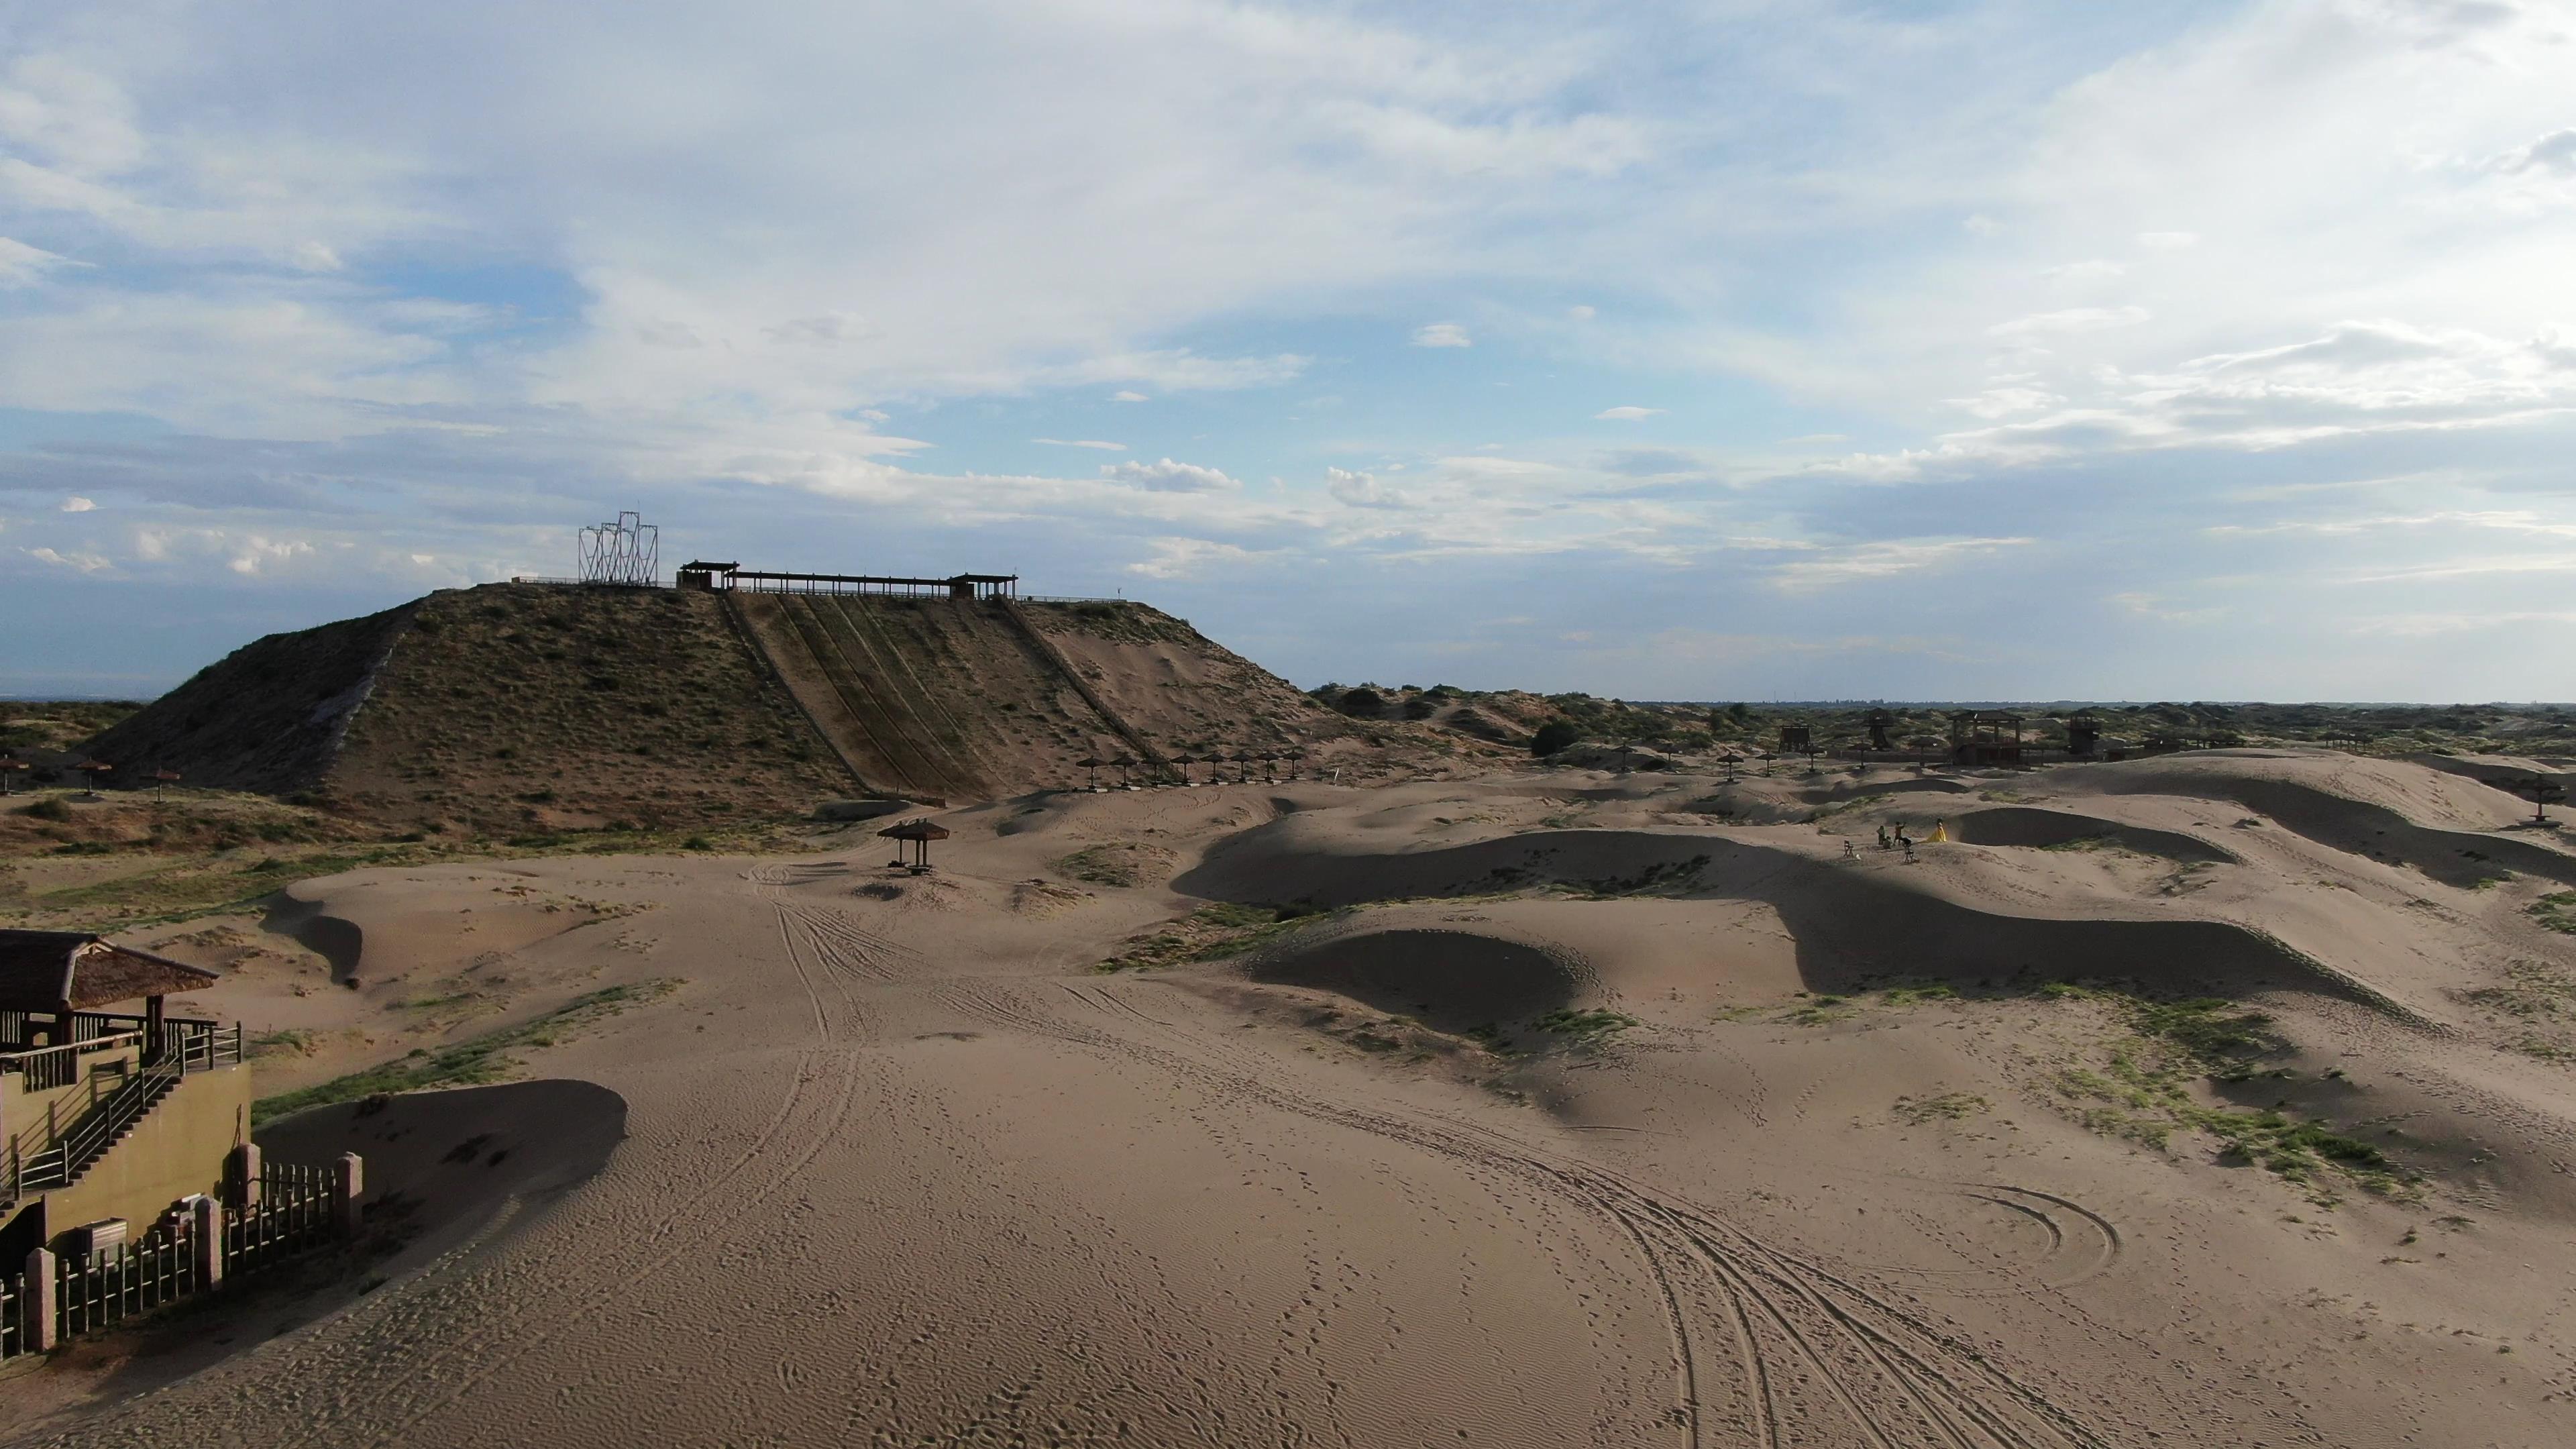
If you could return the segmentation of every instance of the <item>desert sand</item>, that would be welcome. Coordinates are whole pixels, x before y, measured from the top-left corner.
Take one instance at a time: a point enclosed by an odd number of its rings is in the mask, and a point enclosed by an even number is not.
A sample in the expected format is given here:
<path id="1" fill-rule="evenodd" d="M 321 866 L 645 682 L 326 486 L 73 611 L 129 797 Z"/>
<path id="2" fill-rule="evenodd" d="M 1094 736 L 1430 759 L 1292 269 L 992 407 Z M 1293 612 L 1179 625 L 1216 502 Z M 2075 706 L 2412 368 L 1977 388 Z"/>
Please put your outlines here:
<path id="1" fill-rule="evenodd" d="M 1312 782 L 1041 796 L 947 812 L 930 876 L 898 874 L 865 830 L 805 857 L 565 859 L 365 871 L 302 883 L 266 922 L 192 934 L 241 968 L 207 1006 L 320 1044 L 261 1068 L 286 1085 L 539 1013 L 604 985 L 677 982 L 663 995 L 524 1053 L 530 1083 L 324 1109 L 270 1129 L 274 1154 L 361 1149 L 422 1229 L 366 1286 L 161 1365 L 104 1355 L 4 1385 L 20 1442 L 96 1445 L 793 1445 L 2544 1446 L 2574 1441 L 2576 942 L 2532 913 L 2576 881 L 2576 853 L 2518 802 L 2462 772 L 2304 750 L 2232 752 L 2014 773 L 1537 773 L 1354 789 Z M 1221 954 L 1152 944 L 1211 902 L 1300 909 Z M 2219 1072 L 2176 1064 L 2170 1003 L 2199 997 L 2196 1022 L 2266 1018 Z"/>

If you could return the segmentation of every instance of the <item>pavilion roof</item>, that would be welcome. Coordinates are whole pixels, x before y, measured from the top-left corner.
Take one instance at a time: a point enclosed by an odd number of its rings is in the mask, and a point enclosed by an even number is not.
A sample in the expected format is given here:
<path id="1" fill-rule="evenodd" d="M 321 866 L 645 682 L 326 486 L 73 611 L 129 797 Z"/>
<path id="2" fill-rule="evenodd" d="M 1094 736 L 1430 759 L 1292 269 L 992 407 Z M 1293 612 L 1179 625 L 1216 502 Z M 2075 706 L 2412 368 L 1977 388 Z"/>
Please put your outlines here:
<path id="1" fill-rule="evenodd" d="M 134 948 L 116 945 L 93 933 L 0 929 L 0 1010 L 51 1012 L 92 1009 L 134 999 L 202 989 L 220 981 L 219 973 Z"/>

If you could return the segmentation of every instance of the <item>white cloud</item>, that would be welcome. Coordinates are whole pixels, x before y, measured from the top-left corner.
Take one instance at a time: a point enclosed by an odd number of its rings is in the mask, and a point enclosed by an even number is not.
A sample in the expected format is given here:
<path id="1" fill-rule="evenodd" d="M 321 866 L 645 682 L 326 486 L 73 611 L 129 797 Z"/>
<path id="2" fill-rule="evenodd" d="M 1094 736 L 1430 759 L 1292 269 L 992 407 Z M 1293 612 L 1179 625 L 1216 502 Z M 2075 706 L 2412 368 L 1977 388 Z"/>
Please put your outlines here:
<path id="1" fill-rule="evenodd" d="M 2161 595 L 2144 591 L 2130 591 L 2110 595 L 2107 600 L 2131 616 L 2169 623 L 2200 624 L 2216 622 L 2226 617 L 2227 609 L 2215 607 L 2188 609 L 2174 608 Z"/>
<path id="2" fill-rule="evenodd" d="M 2547 134 L 2509 154 L 2501 169 L 2516 172 L 2543 171 L 2566 176 L 2576 176 L 2576 128 L 2565 128 Z"/>
<path id="3" fill-rule="evenodd" d="M 1664 413 L 1664 409 L 1636 406 L 1615 406 L 1592 415 L 1594 420 L 1637 421 Z"/>
<path id="4" fill-rule="evenodd" d="M 1888 540 L 1823 550 L 1776 566 L 1770 571 L 1777 586 L 1786 591 L 1807 592 L 1937 569 L 2005 549 L 2025 547 L 2037 541 L 2028 537 L 1980 538 L 1972 537 Z"/>
<path id="5" fill-rule="evenodd" d="M 59 511 L 67 513 L 80 513 L 92 511 L 97 507 L 93 499 L 75 495 L 64 497 L 58 505 Z"/>
<path id="6" fill-rule="evenodd" d="M 1412 336 L 1412 346 L 1428 348 L 1467 348 L 1473 345 L 1471 338 L 1462 324 L 1443 322 L 1424 325 L 1416 330 Z"/>
<path id="7" fill-rule="evenodd" d="M 87 575 L 109 571 L 114 567 L 109 560 L 95 553 L 82 551 L 66 555 L 50 547 L 39 547 L 20 550 L 26 555 L 49 565 L 72 569 Z"/>
<path id="8" fill-rule="evenodd" d="M 0 287 L 12 288 L 32 285 L 50 271 L 60 267 L 86 265 L 55 253 L 38 248 L 5 236 L 0 236 Z"/>
<path id="9" fill-rule="evenodd" d="M 2105 259 L 2090 259 L 2082 261 L 2062 264 L 2046 268 L 2041 275 L 2049 281 L 2071 284 L 2084 284 L 2112 279 L 2125 275 L 2128 269 L 2125 265 Z"/>
<path id="10" fill-rule="evenodd" d="M 1997 419 L 2053 405 L 2065 401 L 2062 397 L 2040 389 L 2023 386 L 2005 386 L 1990 389 L 1972 398 L 1950 400 L 1953 404 L 1981 418 Z"/>
<path id="11" fill-rule="evenodd" d="M 1241 483 L 1218 469 L 1178 462 L 1167 457 L 1155 462 L 1130 461 L 1101 467 L 1101 476 L 1112 482 L 1156 492 L 1191 493 L 1228 492 L 1241 489 Z"/>
<path id="12" fill-rule="evenodd" d="M 310 273 L 336 273 L 344 270 L 344 263 L 335 249 L 319 241 L 308 239 L 297 243 L 288 251 L 288 259 L 293 266 Z"/>
<path id="13" fill-rule="evenodd" d="M 1160 580 L 1169 580 L 1201 576 L 1219 568 L 1231 570 L 1258 558 L 1257 553 L 1232 544 L 1187 537 L 1164 537 L 1151 540 L 1153 557 L 1124 566 L 1127 573 Z"/>
<path id="14" fill-rule="evenodd" d="M 2141 232 L 2135 238 L 2139 245 L 2150 250 L 2177 251 L 2196 247 L 2202 239 L 2198 234 L 2190 231 L 2166 230 Z"/>
<path id="15" fill-rule="evenodd" d="M 1333 498 L 1350 507 L 1372 509 L 1397 509 L 1409 507 L 1409 500 L 1403 492 L 1380 484 L 1372 473 L 1327 467 L 1327 490 Z"/>
<path id="16" fill-rule="evenodd" d="M 1031 438 L 1032 443 L 1054 446 L 1080 448 L 1107 451 L 1126 451 L 1126 444 L 1101 440 L 1068 440 L 1045 437 Z"/>
<path id="17" fill-rule="evenodd" d="M 772 340 L 790 345 L 827 347 L 870 339 L 880 334 L 862 317 L 845 312 L 829 311 L 780 322 L 765 328 L 763 335 Z"/>
<path id="18" fill-rule="evenodd" d="M 272 540 L 255 534 L 246 538 L 226 564 L 229 569 L 238 575 L 255 575 L 263 573 L 273 566 L 298 557 L 314 555 L 315 549 L 311 543 L 300 540 Z"/>
<path id="19" fill-rule="evenodd" d="M 2119 307 L 2079 307 L 2026 316 L 1988 327 L 1988 335 L 2003 339 L 2018 339 L 2046 335 L 2090 332 L 2137 325 L 2148 320 L 2151 314 L 2144 308 L 2132 305 Z"/>
<path id="20" fill-rule="evenodd" d="M 1111 396 L 1110 401 L 1120 403 L 1142 403 L 1150 400 L 1148 395 L 1132 390 L 1120 390 Z"/>
<path id="21" fill-rule="evenodd" d="M 1577 321 L 1586 321 L 1593 320 L 1597 315 L 1597 308 L 1587 304 L 1577 304 L 1567 308 L 1567 317 Z"/>

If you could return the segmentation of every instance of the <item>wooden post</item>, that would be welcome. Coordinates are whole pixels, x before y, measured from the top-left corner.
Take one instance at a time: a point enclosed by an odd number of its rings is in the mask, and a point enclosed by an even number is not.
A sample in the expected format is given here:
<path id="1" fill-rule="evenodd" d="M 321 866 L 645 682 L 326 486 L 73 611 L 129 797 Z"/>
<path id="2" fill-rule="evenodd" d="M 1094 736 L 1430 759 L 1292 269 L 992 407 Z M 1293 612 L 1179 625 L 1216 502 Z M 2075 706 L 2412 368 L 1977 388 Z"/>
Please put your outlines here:
<path id="1" fill-rule="evenodd" d="M 25 1266 L 22 1338 L 30 1352 L 47 1352 L 56 1347 L 59 1339 L 59 1293 L 55 1254 L 39 1246 L 28 1255 Z"/>
<path id="2" fill-rule="evenodd" d="M 210 1291 L 221 1284 L 225 1267 L 224 1241 L 226 1218 L 222 1205 L 213 1197 L 199 1196 L 194 1202 L 191 1249 L 195 1257 L 196 1277 L 199 1291 Z"/>
<path id="3" fill-rule="evenodd" d="M 258 1209 L 262 1202 L 262 1150 L 256 1143 L 242 1142 L 233 1149 L 227 1161 L 228 1186 L 232 1189 L 229 1195 L 229 1205 L 240 1213 Z"/>
<path id="4" fill-rule="evenodd" d="M 332 1187 L 332 1197 L 335 1219 L 341 1237 L 353 1239 L 358 1236 L 362 1225 L 361 1200 L 363 1192 L 363 1161 L 358 1153 L 343 1153 L 336 1162 Z"/>

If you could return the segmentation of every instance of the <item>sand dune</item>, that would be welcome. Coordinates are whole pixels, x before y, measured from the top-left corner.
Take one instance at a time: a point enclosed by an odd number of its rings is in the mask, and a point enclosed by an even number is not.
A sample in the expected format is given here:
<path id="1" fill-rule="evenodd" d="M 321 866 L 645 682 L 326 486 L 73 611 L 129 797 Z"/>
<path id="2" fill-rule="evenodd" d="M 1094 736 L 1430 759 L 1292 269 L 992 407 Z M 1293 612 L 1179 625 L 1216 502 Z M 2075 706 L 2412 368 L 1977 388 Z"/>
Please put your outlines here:
<path id="1" fill-rule="evenodd" d="M 2140 828 L 2077 812 L 2023 807 L 1999 807 L 1968 812 L 1947 821 L 1949 837 L 1961 843 L 2045 849 L 2094 843 L 2183 863 L 2234 863 L 2239 857 L 2224 848 L 2188 834 Z"/>
<path id="2" fill-rule="evenodd" d="M 149 1396 L 100 1403 L 20 1437 L 48 1443 L 708 1444 L 2535 1445 L 2564 1442 L 2576 1120 L 2576 942 L 2534 915 L 2569 856 L 2551 833 L 2512 830 L 2511 797 L 2436 769 L 2314 753 L 2238 753 L 1926 782 L 1905 776 L 1543 774 L 1350 790 L 1317 783 L 1027 798 L 951 812 L 933 876 L 890 874 L 872 837 L 802 859 L 550 860 L 515 867 L 529 898 L 594 901 L 621 914 L 547 935 L 519 915 L 464 931 L 496 881 L 468 867 L 357 873 L 296 894 L 362 930 L 361 979 L 393 960 L 415 984 L 479 969 L 544 988 L 678 978 L 677 991 L 545 1048 L 506 1129 L 436 1096 L 292 1124 L 311 1152 L 371 1131 L 460 1234 L 388 1264 L 386 1286 Z M 2241 1052 L 2175 1068 L 2176 1022 L 2252 1033 Z M 1874 847 L 1878 823 L 1941 819 L 1961 838 L 1906 858 Z M 1725 789 L 1777 823 L 1726 823 L 1688 807 Z M 2469 879 L 2457 848 L 2533 865 Z M 1155 970 L 1095 969 L 1162 938 Z"/>

